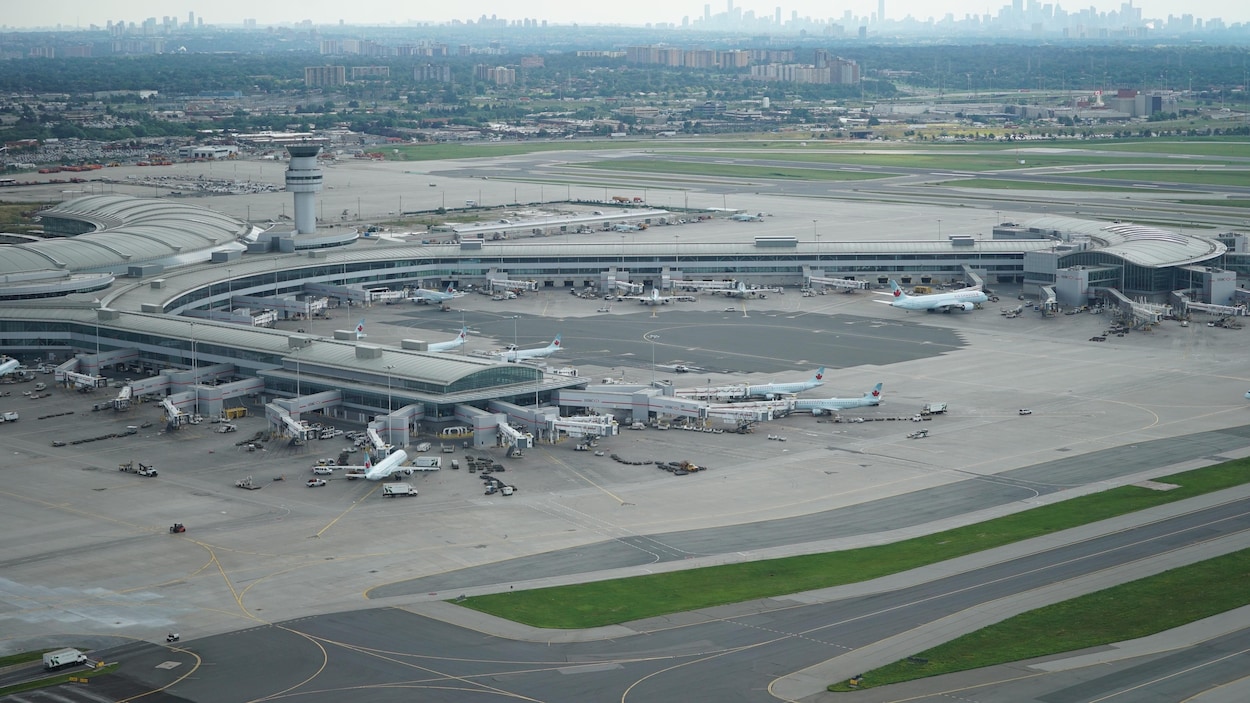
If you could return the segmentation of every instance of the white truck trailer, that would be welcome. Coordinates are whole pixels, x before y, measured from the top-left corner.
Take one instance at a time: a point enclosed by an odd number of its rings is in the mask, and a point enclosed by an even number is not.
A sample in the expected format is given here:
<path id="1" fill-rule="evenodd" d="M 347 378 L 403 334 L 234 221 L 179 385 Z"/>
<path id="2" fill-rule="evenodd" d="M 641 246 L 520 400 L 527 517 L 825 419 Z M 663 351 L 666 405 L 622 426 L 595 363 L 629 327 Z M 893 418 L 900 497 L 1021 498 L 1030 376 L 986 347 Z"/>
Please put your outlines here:
<path id="1" fill-rule="evenodd" d="M 45 670 L 54 670 L 73 665 L 82 664 L 87 662 L 87 657 L 81 651 L 71 648 L 66 648 L 42 654 Z"/>
<path id="2" fill-rule="evenodd" d="M 418 490 L 409 483 L 385 483 L 382 487 L 384 497 L 407 496 L 418 496 Z"/>

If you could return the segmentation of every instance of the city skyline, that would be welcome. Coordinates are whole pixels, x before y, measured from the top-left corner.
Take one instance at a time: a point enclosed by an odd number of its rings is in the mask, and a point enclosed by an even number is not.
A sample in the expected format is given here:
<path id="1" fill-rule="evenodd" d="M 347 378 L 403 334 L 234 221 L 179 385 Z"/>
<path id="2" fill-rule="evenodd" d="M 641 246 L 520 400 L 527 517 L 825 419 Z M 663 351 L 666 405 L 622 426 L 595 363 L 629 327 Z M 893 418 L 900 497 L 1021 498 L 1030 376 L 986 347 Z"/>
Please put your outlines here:
<path id="1" fill-rule="evenodd" d="M 58 3 L 25 3 L 8 8 L 3 23 L 9 28 L 87 28 L 91 25 L 103 26 L 110 21 L 141 22 L 144 18 L 172 16 L 185 23 L 191 13 L 206 24 L 241 25 L 245 19 L 254 19 L 259 26 L 297 23 L 308 19 L 315 24 L 406 24 L 416 22 L 440 23 L 494 16 L 506 20 L 534 19 L 559 24 L 617 24 L 635 26 L 662 24 L 681 26 L 685 17 L 695 25 L 705 17 L 705 8 L 714 17 L 728 12 L 730 1 L 676 3 L 659 0 L 637 0 L 627 5 L 590 5 L 563 0 L 540 2 L 529 0 L 504 4 L 489 0 L 468 0 L 448 6 L 423 7 L 419 10 L 387 0 L 358 0 L 347 7 L 336 3 L 276 0 L 260 5 L 242 0 L 217 0 L 209 4 L 199 0 L 110 0 L 101 3 L 88 0 L 64 0 Z M 774 20 L 779 9 L 783 24 L 795 16 L 816 21 L 841 20 L 846 11 L 858 18 L 871 19 L 878 11 L 878 0 L 857 0 L 835 4 L 814 0 L 792 0 L 772 2 L 733 0 L 735 14 L 751 14 L 762 20 Z M 886 21 L 900 21 L 909 16 L 917 21 L 940 20 L 949 13 L 958 21 L 969 15 L 996 15 L 1012 1 L 987 3 L 976 0 L 947 0 L 939 6 L 920 0 L 887 0 L 884 5 Z M 1131 3 L 1145 19 L 1165 19 L 1169 16 L 1191 15 L 1204 20 L 1219 18 L 1226 24 L 1250 21 L 1250 6 L 1231 0 L 1195 0 L 1186 3 L 1157 1 Z M 1091 5 L 1075 0 L 1071 4 L 1034 2 L 1039 7 L 1050 3 L 1070 13 L 1089 9 Z M 1118 12 L 1125 3 L 1105 2 L 1091 4 L 1100 13 Z"/>

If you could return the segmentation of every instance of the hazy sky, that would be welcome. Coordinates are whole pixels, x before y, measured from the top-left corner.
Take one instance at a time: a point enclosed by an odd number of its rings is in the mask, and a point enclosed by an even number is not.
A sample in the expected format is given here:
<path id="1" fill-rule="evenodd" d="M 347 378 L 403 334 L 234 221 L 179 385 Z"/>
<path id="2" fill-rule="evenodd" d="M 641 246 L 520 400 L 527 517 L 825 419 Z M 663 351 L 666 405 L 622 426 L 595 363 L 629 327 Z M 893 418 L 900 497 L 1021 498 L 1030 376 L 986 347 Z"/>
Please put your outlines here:
<path id="1" fill-rule="evenodd" d="M 109 19 L 141 22 L 144 18 L 174 15 L 184 22 L 190 10 L 207 23 L 238 24 L 245 18 L 255 18 L 261 25 L 310 19 L 321 24 L 342 20 L 355 24 L 401 22 L 415 20 L 436 22 L 495 14 L 504 19 L 536 18 L 561 23 L 619 23 L 639 25 L 648 22 L 680 22 L 685 14 L 693 19 L 702 15 L 704 2 L 697 0 L 629 0 L 625 2 L 585 2 L 581 0 L 460 0 L 453 2 L 374 0 L 120 0 L 54 0 L 43 2 L 3 0 L 2 24 L 11 27 L 104 25 Z M 1250 21 L 1250 4 L 1242 0 L 1141 0 L 1133 4 L 1142 8 L 1144 18 L 1164 18 L 1169 14 L 1189 13 L 1201 18 L 1221 17 L 1227 23 Z M 735 0 L 735 6 L 768 16 L 779 6 L 786 20 L 794 10 L 802 17 L 827 18 L 849 10 L 859 17 L 876 12 L 877 0 L 790 0 L 783 2 L 756 0 Z M 922 19 L 951 12 L 958 18 L 970 13 L 995 13 L 1011 0 L 886 0 L 886 18 L 897 19 L 910 15 Z M 1092 6 L 1103 12 L 1119 8 L 1119 0 L 1073 0 L 1057 3 L 1069 11 Z M 713 14 L 727 10 L 727 0 L 711 2 Z"/>

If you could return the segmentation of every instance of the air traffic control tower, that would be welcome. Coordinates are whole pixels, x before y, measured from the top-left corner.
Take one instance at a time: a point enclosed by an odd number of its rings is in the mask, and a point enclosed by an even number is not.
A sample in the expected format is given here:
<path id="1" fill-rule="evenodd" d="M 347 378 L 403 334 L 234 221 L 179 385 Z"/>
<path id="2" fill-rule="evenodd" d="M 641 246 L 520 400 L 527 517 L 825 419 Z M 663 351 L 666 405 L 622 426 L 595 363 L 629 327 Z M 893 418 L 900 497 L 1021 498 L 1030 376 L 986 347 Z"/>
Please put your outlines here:
<path id="1" fill-rule="evenodd" d="M 309 141 L 285 146 L 291 158 L 285 176 L 286 190 L 294 194 L 294 220 L 296 233 L 302 235 L 315 235 L 317 230 L 316 213 L 316 194 L 322 190 L 323 177 L 317 162 L 317 156 L 323 147 L 320 141 Z"/>

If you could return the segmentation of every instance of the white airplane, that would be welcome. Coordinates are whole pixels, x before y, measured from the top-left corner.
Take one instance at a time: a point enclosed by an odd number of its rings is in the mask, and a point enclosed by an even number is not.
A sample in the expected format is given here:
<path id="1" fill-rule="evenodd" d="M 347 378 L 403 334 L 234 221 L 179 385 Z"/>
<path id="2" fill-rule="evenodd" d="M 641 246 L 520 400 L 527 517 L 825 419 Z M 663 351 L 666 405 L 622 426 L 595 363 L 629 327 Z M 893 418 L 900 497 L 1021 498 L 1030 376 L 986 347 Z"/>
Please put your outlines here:
<path id="1" fill-rule="evenodd" d="M 402 467 L 403 462 L 407 460 L 408 456 L 404 450 L 397 450 L 387 455 L 383 460 L 375 464 L 367 457 L 364 465 L 357 466 L 337 465 L 330 468 L 348 470 L 363 471 L 363 477 L 368 480 L 373 481 L 385 480 L 398 473 L 410 475 L 415 471 L 409 467 Z"/>
<path id="2" fill-rule="evenodd" d="M 785 383 L 775 383 L 756 385 L 747 385 L 745 395 L 748 397 L 763 397 L 769 400 L 773 399 L 778 395 L 793 394 L 814 388 L 823 384 L 824 367 L 820 367 L 811 379 L 806 381 Z"/>
<path id="3" fill-rule="evenodd" d="M 814 415 L 821 415 L 852 408 L 878 406 L 882 399 L 881 394 L 883 383 L 877 383 L 871 391 L 858 398 L 799 399 L 795 401 L 795 410 L 808 410 Z"/>
<path id="4" fill-rule="evenodd" d="M 725 290 L 712 290 L 711 292 L 718 292 L 732 298 L 747 298 L 756 297 L 771 292 L 781 292 L 782 288 L 760 287 L 754 287 L 748 288 L 745 283 L 739 281 L 735 287 Z"/>
<path id="5" fill-rule="evenodd" d="M 445 291 L 440 291 L 429 289 L 419 288 L 415 289 L 414 294 L 408 299 L 418 304 L 439 303 L 443 303 L 466 295 L 466 293 L 455 291 L 453 285 L 450 283 Z"/>
<path id="6" fill-rule="evenodd" d="M 649 295 L 641 296 L 619 296 L 617 300 L 638 300 L 640 304 L 653 306 L 660 305 L 665 305 L 671 302 L 693 302 L 697 299 L 692 296 L 674 295 L 663 296 L 658 289 L 652 288 Z"/>
<path id="7" fill-rule="evenodd" d="M 545 347 L 534 349 L 527 349 L 523 350 L 514 348 L 494 355 L 494 358 L 499 361 L 514 363 L 527 359 L 548 357 L 561 349 L 561 336 L 558 334 L 552 342 Z"/>
<path id="8" fill-rule="evenodd" d="M 950 292 L 919 296 L 907 296 L 895 281 L 890 279 L 892 301 L 874 301 L 888 304 L 894 307 L 906 310 L 913 310 L 940 311 L 946 313 L 956 310 L 970 311 L 988 300 L 988 296 L 978 287 L 966 288 Z M 877 294 L 886 294 L 878 290 Z"/>
<path id="9" fill-rule="evenodd" d="M 11 358 L 5 358 L 4 362 L 0 362 L 0 376 L 4 376 L 15 372 L 20 365 L 19 360 Z"/>
<path id="10" fill-rule="evenodd" d="M 364 331 L 365 327 L 365 318 L 362 317 L 356 326 L 355 331 L 356 339 L 359 340 L 367 337 Z"/>
<path id="11" fill-rule="evenodd" d="M 758 222 L 763 221 L 763 213 L 753 215 L 746 213 L 739 213 L 734 215 L 730 216 L 729 220 L 744 222 Z"/>
<path id="12" fill-rule="evenodd" d="M 427 351 L 432 352 L 442 352 L 454 350 L 464 345 L 468 335 L 467 327 L 462 327 L 457 337 L 450 341 L 445 342 L 431 343 L 427 345 Z"/>

